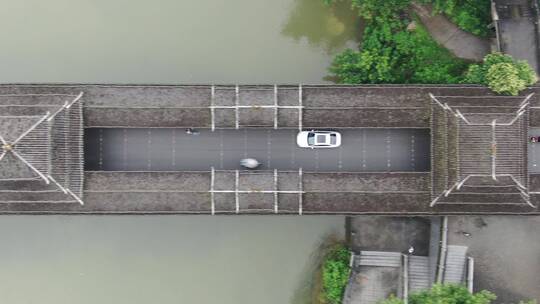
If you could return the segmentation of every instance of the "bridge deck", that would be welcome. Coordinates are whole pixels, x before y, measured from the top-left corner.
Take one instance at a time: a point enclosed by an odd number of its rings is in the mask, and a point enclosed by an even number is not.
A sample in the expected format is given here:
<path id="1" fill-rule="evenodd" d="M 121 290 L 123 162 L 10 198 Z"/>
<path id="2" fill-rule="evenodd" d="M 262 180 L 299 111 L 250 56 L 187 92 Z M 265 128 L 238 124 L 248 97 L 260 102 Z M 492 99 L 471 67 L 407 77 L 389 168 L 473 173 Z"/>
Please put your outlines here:
<path id="1" fill-rule="evenodd" d="M 323 149 L 299 148 L 296 144 L 297 129 L 220 129 L 213 132 L 207 129 L 200 130 L 200 134 L 192 135 L 186 134 L 184 129 L 171 128 L 167 129 L 124 128 L 98 129 L 91 128 L 85 131 L 86 143 L 85 147 L 86 171 L 208 171 L 212 166 L 217 170 L 229 170 L 240 169 L 239 160 L 248 157 L 257 159 L 261 164 L 260 169 L 297 170 L 301 168 L 305 171 L 320 172 L 388 172 L 429 171 L 429 129 L 351 129 L 339 130 L 342 135 L 342 144 L 339 148 Z"/>
<path id="2" fill-rule="evenodd" d="M 477 86 L 402 86 L 398 85 L 370 86 L 276 86 L 72 85 L 15 85 L 1 85 L 2 104 L 20 115 L 47 110 L 48 104 L 60 94 L 84 94 L 84 126 L 87 130 L 85 158 L 88 170 L 84 175 L 83 203 L 59 201 L 53 193 L 45 192 L 32 181 L 12 181 L 0 188 L 0 213 L 183 213 L 228 214 L 263 213 L 293 214 L 538 214 L 539 209 L 505 202 L 464 204 L 459 201 L 444 205 L 430 206 L 430 189 L 432 185 L 429 153 L 420 139 L 423 131 L 427 137 L 430 126 L 430 95 L 458 97 L 472 109 L 494 104 L 489 89 Z M 342 148 L 322 151 L 301 150 L 296 148 L 294 136 L 298 129 L 339 129 L 344 135 Z M 238 171 L 238 159 L 245 156 L 254 156 L 264 163 L 260 171 Z M 540 204 L 540 174 L 530 174 L 531 201 L 536 206 Z M 540 100 L 537 93 L 531 103 L 530 127 L 540 127 Z M 203 129 L 199 137 L 187 137 L 183 132 L 186 126 Z M 202 162 L 194 162 L 190 155 L 195 153 Z M 538 92 L 538 86 L 523 93 Z M 103 132 L 100 140 L 99 127 Z"/>

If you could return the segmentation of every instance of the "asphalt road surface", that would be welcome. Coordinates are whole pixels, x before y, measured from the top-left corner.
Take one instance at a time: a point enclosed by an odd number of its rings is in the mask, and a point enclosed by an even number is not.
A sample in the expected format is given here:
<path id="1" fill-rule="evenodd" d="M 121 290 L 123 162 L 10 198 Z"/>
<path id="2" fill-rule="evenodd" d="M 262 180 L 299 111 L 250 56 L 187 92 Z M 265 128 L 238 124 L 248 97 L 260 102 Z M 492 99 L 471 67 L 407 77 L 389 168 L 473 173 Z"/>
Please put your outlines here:
<path id="1" fill-rule="evenodd" d="M 208 171 L 212 166 L 217 170 L 242 169 L 238 163 L 244 158 L 255 158 L 262 164 L 259 169 L 297 170 L 301 167 L 304 171 L 337 172 L 379 172 L 430 171 L 430 138 L 428 129 L 348 129 L 338 130 L 342 135 L 342 144 L 340 148 L 319 149 L 299 148 L 296 144 L 297 130 L 289 129 L 223 129 L 212 131 L 207 129 L 197 130 L 199 134 L 186 134 L 185 129 L 105 128 L 91 128 L 85 130 L 85 151 L 86 171 Z"/>

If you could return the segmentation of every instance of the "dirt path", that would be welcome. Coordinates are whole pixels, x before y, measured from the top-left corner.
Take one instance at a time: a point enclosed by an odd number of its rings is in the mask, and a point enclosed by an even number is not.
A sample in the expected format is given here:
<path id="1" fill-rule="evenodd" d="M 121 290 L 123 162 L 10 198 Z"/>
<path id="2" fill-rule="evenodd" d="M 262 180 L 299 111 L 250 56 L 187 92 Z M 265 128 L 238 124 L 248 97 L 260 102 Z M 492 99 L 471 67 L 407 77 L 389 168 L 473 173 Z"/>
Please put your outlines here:
<path id="1" fill-rule="evenodd" d="M 455 24 L 450 21 L 443 15 L 432 15 L 431 8 L 417 3 L 413 2 L 412 7 L 433 38 L 442 45 L 451 51 L 456 56 L 465 59 L 477 61 L 481 61 L 485 55 L 490 52 L 490 44 L 489 39 L 481 38 L 458 28 Z"/>

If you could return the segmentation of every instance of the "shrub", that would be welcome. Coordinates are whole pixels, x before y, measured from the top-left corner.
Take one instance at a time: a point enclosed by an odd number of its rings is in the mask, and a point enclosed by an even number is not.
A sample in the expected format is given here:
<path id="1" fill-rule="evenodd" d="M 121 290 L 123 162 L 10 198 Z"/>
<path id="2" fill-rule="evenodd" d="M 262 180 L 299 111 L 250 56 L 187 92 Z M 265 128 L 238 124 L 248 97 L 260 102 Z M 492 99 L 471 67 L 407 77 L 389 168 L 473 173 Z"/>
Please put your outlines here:
<path id="1" fill-rule="evenodd" d="M 413 304 L 440 303 L 467 304 L 490 304 L 496 297 L 493 293 L 484 290 L 476 293 L 471 293 L 464 286 L 458 285 L 443 285 L 435 284 L 431 289 L 412 294 L 408 298 L 408 303 Z M 391 297 L 378 303 L 380 304 L 403 304 L 403 301 L 392 296 Z"/>
<path id="2" fill-rule="evenodd" d="M 409 304 L 439 303 L 472 304 L 488 304 L 497 298 L 493 293 L 485 290 L 475 293 L 470 293 L 466 287 L 459 285 L 440 285 L 436 284 L 429 290 L 413 294 L 409 298 Z"/>
<path id="3" fill-rule="evenodd" d="M 369 21 L 365 29 L 361 48 L 359 51 L 347 50 L 335 57 L 329 71 L 341 82 L 353 84 L 362 83 L 458 83 L 463 80 L 462 76 L 467 68 L 467 62 L 457 58 L 431 38 L 423 26 L 417 24 L 415 30 L 407 31 L 407 21 L 392 18 L 388 19 L 378 16 L 376 19 Z"/>
<path id="4" fill-rule="evenodd" d="M 499 53 L 493 53 L 487 55 L 484 59 L 482 64 L 476 64 L 469 66 L 465 76 L 464 82 L 468 83 L 483 84 L 488 86 L 494 91 L 500 94 L 516 95 L 527 86 L 534 84 L 537 80 L 536 74 L 528 64 L 524 61 L 518 60 L 514 60 L 511 56 Z"/>
<path id="5" fill-rule="evenodd" d="M 322 269 L 322 274 L 323 296 L 325 301 L 330 304 L 339 304 L 341 302 L 348 279 L 350 270 L 349 264 L 350 254 L 349 250 L 344 245 L 337 245 L 329 251 L 325 258 Z"/>
<path id="6" fill-rule="evenodd" d="M 498 63 L 491 66 L 488 70 L 485 77 L 488 84 L 491 89 L 496 92 L 502 94 L 518 95 L 520 91 L 526 88 L 526 82 L 519 77 L 518 69 L 510 63 Z"/>

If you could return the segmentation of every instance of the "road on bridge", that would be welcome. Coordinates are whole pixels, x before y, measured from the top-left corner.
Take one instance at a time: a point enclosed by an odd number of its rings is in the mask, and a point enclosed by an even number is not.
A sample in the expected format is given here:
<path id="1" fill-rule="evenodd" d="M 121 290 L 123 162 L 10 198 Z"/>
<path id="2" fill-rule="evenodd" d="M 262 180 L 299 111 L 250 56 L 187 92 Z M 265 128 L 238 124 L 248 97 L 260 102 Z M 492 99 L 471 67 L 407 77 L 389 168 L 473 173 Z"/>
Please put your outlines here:
<path id="1" fill-rule="evenodd" d="M 429 129 L 341 129 L 342 143 L 340 148 L 320 149 L 297 148 L 296 141 L 297 129 L 220 129 L 213 131 L 206 129 L 198 130 L 199 134 L 186 134 L 185 129 L 163 128 L 90 128 L 85 130 L 85 151 L 86 171 L 208 171 L 212 166 L 217 170 L 242 169 L 238 162 L 243 158 L 254 158 L 263 164 L 260 169 L 296 170 L 328 172 L 379 172 L 430 171 L 430 138 Z"/>

